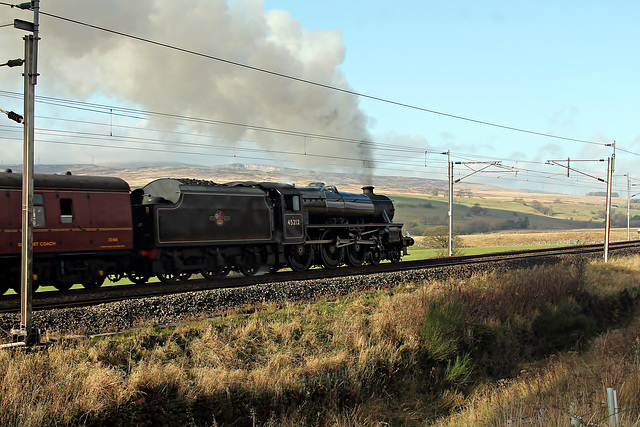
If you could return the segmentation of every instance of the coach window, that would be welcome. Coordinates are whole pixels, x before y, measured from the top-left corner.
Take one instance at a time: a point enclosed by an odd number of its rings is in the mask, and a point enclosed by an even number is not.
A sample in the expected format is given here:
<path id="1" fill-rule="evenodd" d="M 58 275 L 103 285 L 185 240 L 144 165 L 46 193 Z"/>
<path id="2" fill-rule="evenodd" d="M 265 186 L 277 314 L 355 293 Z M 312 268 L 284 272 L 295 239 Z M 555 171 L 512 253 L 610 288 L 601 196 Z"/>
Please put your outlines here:
<path id="1" fill-rule="evenodd" d="M 34 204 L 34 227 L 45 227 L 45 214 L 44 203 L 42 194 L 34 194 L 33 202 Z"/>
<path id="2" fill-rule="evenodd" d="M 291 211 L 296 211 L 294 212 L 300 211 L 300 197 L 296 195 L 291 195 L 293 196 L 285 196 L 285 206 L 286 210 Z"/>
<path id="3" fill-rule="evenodd" d="M 60 201 L 61 223 L 73 223 L 73 212 L 72 199 L 68 198 L 61 198 Z"/>

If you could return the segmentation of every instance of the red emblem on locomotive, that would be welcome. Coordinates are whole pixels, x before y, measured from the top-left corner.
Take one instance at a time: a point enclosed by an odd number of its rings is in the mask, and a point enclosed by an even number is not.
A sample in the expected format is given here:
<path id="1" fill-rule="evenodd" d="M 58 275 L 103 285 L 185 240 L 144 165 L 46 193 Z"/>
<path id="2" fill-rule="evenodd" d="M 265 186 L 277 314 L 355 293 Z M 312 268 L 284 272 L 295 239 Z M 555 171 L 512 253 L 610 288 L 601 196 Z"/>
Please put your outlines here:
<path id="1" fill-rule="evenodd" d="M 222 226 L 224 222 L 224 214 L 221 210 L 217 210 L 214 216 L 215 221 L 218 226 Z"/>

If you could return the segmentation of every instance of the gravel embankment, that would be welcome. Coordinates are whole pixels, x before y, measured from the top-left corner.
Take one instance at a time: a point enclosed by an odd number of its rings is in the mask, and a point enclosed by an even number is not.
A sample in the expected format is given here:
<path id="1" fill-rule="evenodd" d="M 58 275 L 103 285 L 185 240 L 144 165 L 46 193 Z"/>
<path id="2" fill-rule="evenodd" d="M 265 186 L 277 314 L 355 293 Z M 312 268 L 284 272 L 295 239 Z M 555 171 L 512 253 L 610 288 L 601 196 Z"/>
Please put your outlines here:
<path id="1" fill-rule="evenodd" d="M 263 302 L 278 303 L 304 301 L 312 301 L 322 298 L 330 299 L 353 292 L 394 287 L 406 283 L 420 283 L 452 277 L 467 277 L 472 274 L 483 271 L 505 271 L 509 269 L 530 267 L 537 264 L 553 264 L 563 259 L 569 262 L 576 262 L 580 260 L 601 258 L 601 253 L 590 255 L 579 255 L 553 256 L 523 260 L 483 263 L 479 264 L 436 268 L 403 272 L 320 280 L 275 283 L 239 288 L 192 292 L 167 296 L 108 303 L 90 307 L 36 311 L 33 315 L 34 326 L 49 332 L 91 334 L 119 331 L 138 326 L 150 324 L 159 325 L 218 315 L 230 309 L 239 309 Z M 0 314 L 0 333 L 8 332 L 19 323 L 19 314 Z M 625 251 L 617 251 L 616 256 L 623 255 Z"/>

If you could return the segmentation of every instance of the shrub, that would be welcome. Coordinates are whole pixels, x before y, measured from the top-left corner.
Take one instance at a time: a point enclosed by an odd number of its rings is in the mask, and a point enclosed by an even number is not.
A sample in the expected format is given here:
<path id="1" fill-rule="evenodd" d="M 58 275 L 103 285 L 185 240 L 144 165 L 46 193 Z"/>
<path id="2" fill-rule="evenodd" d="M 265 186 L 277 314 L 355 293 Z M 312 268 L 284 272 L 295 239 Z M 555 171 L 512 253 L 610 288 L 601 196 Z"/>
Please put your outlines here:
<path id="1" fill-rule="evenodd" d="M 478 204 L 480 203 L 475 203 L 469 210 L 470 214 L 473 215 L 484 215 L 486 214 L 484 209 Z"/>
<path id="2" fill-rule="evenodd" d="M 465 353 L 463 356 L 457 355 L 454 361 L 448 363 L 445 375 L 445 379 L 450 383 L 458 387 L 465 386 L 471 381 L 474 367 L 469 353 Z"/>
<path id="3" fill-rule="evenodd" d="M 464 307 L 461 303 L 456 301 L 447 303 L 442 300 L 436 300 L 429 303 L 425 318 L 419 329 L 419 333 L 422 340 L 423 346 L 431 358 L 437 361 L 443 361 L 448 359 L 453 356 L 458 348 L 459 342 L 459 338 L 462 334 L 463 327 L 465 323 Z"/>
<path id="4" fill-rule="evenodd" d="M 536 200 L 535 200 L 531 202 L 531 207 L 544 215 L 550 216 L 553 215 L 553 210 L 551 207 L 545 206 L 543 204 Z"/>
<path id="5" fill-rule="evenodd" d="M 448 254 L 449 234 L 448 226 L 437 226 L 435 227 L 427 228 L 422 235 L 428 238 L 425 241 L 427 247 L 437 249 L 442 249 L 438 255 L 441 256 L 445 256 Z M 453 255 L 461 255 L 460 249 L 463 245 L 462 240 L 459 236 L 459 229 L 455 228 L 453 230 L 452 244 L 453 248 Z"/>
<path id="6" fill-rule="evenodd" d="M 538 352 L 543 355 L 579 346 L 585 338 L 590 338 L 596 334 L 596 328 L 594 320 L 586 316 L 579 305 L 573 302 L 568 301 L 564 301 L 554 307 L 545 302 L 540 304 L 540 314 L 533 320 L 532 327 L 532 331 L 538 343 Z"/>

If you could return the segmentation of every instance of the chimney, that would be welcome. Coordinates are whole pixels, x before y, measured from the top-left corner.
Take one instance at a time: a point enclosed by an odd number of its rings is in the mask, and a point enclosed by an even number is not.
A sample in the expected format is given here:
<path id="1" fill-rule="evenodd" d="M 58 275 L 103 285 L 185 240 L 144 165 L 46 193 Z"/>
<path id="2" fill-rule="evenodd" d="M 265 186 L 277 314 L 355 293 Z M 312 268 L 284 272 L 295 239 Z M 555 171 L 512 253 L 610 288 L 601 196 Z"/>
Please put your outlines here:
<path id="1" fill-rule="evenodd" d="M 374 191 L 373 193 L 374 186 L 364 186 L 366 187 L 362 187 L 363 193 L 365 195 L 370 196 L 374 196 Z"/>

